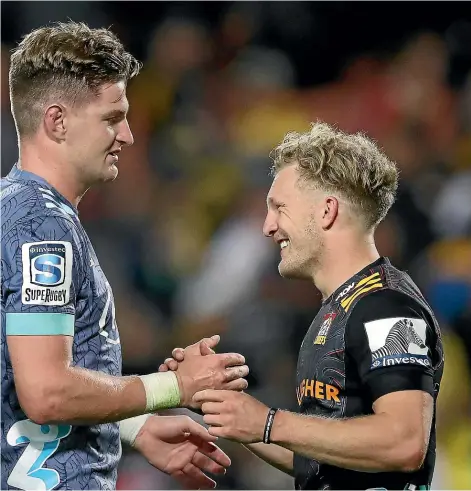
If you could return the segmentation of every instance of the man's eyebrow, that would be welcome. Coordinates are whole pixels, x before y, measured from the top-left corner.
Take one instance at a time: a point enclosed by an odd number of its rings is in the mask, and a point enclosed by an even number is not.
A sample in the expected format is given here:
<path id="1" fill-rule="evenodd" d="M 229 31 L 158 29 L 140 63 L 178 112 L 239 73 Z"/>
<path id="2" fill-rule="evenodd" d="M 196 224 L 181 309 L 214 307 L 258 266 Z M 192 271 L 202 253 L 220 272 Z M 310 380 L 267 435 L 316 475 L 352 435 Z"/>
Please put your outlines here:
<path id="1" fill-rule="evenodd" d="M 113 109 L 105 114 L 104 117 L 107 118 L 121 117 L 126 116 L 127 112 L 126 110 L 122 109 Z"/>
<path id="2" fill-rule="evenodd" d="M 276 207 L 281 205 L 284 204 L 274 198 L 272 197 L 268 197 L 267 200 L 267 206 Z"/>

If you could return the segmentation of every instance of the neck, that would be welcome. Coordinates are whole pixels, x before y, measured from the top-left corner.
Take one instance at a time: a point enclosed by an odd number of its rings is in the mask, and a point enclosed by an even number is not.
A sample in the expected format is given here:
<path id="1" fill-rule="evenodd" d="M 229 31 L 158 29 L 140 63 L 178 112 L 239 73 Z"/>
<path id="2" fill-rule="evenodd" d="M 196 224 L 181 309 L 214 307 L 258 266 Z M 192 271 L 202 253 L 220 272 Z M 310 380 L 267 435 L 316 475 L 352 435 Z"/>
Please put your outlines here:
<path id="1" fill-rule="evenodd" d="M 344 283 L 350 278 L 380 257 L 374 242 L 373 234 L 359 237 L 343 237 L 341 241 L 337 239 L 330 247 L 325 247 L 322 257 L 322 261 L 312 276 L 313 281 L 315 285 L 320 291 L 324 299 L 328 298 L 332 294 Z"/>
<path id="2" fill-rule="evenodd" d="M 68 166 L 59 158 L 55 158 L 50 150 L 41 146 L 36 142 L 32 143 L 28 142 L 20 142 L 18 165 L 19 169 L 33 173 L 46 181 L 71 203 L 76 207 L 87 190 L 86 186 L 81 186 Z"/>

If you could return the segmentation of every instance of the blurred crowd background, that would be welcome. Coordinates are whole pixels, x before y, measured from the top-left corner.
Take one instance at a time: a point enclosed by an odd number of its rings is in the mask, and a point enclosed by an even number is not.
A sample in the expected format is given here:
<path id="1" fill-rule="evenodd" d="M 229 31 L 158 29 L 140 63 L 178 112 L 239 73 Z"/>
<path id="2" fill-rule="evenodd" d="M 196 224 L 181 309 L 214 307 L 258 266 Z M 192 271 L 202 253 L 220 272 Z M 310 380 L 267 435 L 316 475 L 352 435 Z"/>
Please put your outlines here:
<path id="1" fill-rule="evenodd" d="M 438 414 L 438 455 L 434 489 L 471 489 L 471 8 L 469 2 L 363 2 L 2 2 L 2 86 L 1 99 L 2 175 L 7 174 L 17 157 L 16 137 L 9 108 L 7 81 L 9 50 L 30 29 L 58 20 L 84 21 L 94 27 L 111 27 L 144 65 L 143 73 L 129 86 L 130 122 L 136 144 L 120 156 L 120 174 L 117 182 L 89 192 L 81 204 L 81 217 L 114 290 L 126 374 L 154 371 L 174 346 L 185 346 L 215 332 L 222 335 L 220 350 L 243 352 L 251 369 L 249 392 L 269 405 L 295 409 L 295 369 L 299 345 L 320 304 L 320 295 L 311 284 L 285 281 L 277 275 L 278 248 L 262 235 L 266 194 L 271 182 L 269 152 L 289 130 L 307 131 L 310 122 L 321 119 L 348 131 L 365 131 L 379 142 L 402 169 L 398 201 L 375 235 L 380 252 L 411 273 L 431 303 L 441 323 L 447 358 Z M 222 441 L 234 464 L 219 482 L 220 489 L 292 489 L 292 479 L 269 467 L 238 445 Z M 125 450 L 117 489 L 178 489 L 176 482 L 150 467 L 139 455 Z"/>

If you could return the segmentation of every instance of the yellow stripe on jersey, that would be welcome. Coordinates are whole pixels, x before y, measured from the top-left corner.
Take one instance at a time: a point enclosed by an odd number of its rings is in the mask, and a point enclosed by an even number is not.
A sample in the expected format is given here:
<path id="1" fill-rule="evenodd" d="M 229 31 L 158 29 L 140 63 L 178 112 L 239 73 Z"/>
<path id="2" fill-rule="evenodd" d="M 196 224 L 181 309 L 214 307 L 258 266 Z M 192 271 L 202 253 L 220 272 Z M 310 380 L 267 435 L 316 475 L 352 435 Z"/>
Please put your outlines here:
<path id="1" fill-rule="evenodd" d="M 352 304 L 354 300 L 362 294 L 367 292 L 371 290 L 383 287 L 381 280 L 378 273 L 377 273 L 371 277 L 361 280 L 363 283 L 363 287 L 359 289 L 357 287 L 354 293 L 342 301 L 341 304 L 345 311 L 348 311 Z M 376 275 L 378 275 L 378 278 L 369 279 Z"/>
<path id="2" fill-rule="evenodd" d="M 365 278 L 358 282 L 359 283 L 355 285 L 355 290 L 356 290 L 360 289 L 358 288 L 368 283 L 370 283 L 370 279 L 371 280 L 379 281 L 380 277 L 379 276 L 379 271 L 368 277 Z"/>
<path id="3" fill-rule="evenodd" d="M 376 283 L 368 287 L 364 288 L 363 288 L 355 293 L 356 294 L 351 297 L 350 297 L 349 301 L 346 306 L 342 305 L 344 307 L 345 311 L 348 311 L 352 304 L 354 300 L 362 294 L 374 289 L 380 288 L 384 287 L 382 283 Z"/>
<path id="4" fill-rule="evenodd" d="M 357 283 L 352 291 L 349 296 L 342 300 L 341 304 L 344 308 L 346 306 L 345 305 L 349 303 L 350 299 L 361 289 L 367 286 L 372 284 L 377 283 L 380 281 L 380 276 L 378 272 L 375 273 L 365 278 L 364 278 Z"/>

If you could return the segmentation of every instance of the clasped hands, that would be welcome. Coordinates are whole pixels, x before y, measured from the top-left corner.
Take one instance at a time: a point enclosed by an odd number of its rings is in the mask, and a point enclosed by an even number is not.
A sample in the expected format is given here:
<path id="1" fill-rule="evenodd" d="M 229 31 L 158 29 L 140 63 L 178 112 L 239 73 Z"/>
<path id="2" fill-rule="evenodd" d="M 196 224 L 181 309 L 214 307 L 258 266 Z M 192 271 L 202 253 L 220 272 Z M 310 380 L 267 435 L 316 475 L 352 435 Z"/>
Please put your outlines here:
<path id="1" fill-rule="evenodd" d="M 206 388 L 195 393 L 190 402 L 190 407 L 194 409 L 200 409 L 204 415 L 203 420 L 209 426 L 208 430 L 211 435 L 243 443 L 255 443 L 263 440 L 263 434 L 269 408 L 258 400 L 242 391 L 248 386 L 244 379 L 245 384 L 234 382 L 232 386 Z M 200 355 L 206 358 L 217 356 L 213 349 L 219 341 L 219 335 L 207 338 L 184 349 L 176 347 L 172 352 L 172 357 L 165 360 L 163 364 L 159 367 L 159 371 L 173 370 L 179 377 L 179 372 L 189 358 Z"/>
<path id="2" fill-rule="evenodd" d="M 172 351 L 173 358 L 167 358 L 158 371 L 174 370 L 178 380 L 181 396 L 180 406 L 205 413 L 204 420 L 209 426 L 208 430 L 187 416 L 152 416 L 148 418 L 137 435 L 134 446 L 153 466 L 175 478 L 188 489 L 213 489 L 217 483 L 206 474 L 222 475 L 231 464 L 230 458 L 214 443 L 218 436 L 238 441 L 260 441 L 268 409 L 262 404 L 242 392 L 248 385 L 245 379 L 249 372 L 242 355 L 235 353 L 216 354 L 213 349 L 220 341 L 219 335 L 204 339 L 184 349 L 177 348 Z"/>

